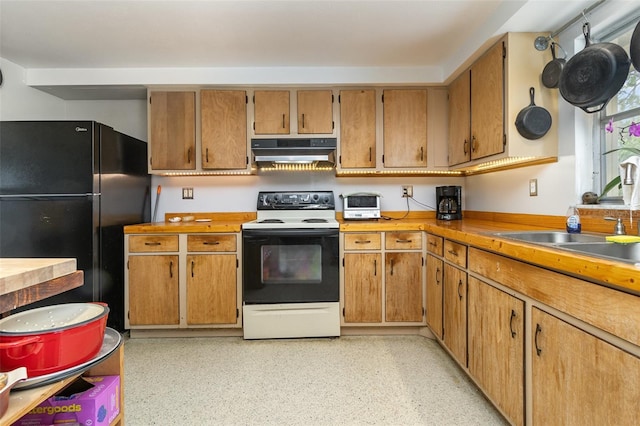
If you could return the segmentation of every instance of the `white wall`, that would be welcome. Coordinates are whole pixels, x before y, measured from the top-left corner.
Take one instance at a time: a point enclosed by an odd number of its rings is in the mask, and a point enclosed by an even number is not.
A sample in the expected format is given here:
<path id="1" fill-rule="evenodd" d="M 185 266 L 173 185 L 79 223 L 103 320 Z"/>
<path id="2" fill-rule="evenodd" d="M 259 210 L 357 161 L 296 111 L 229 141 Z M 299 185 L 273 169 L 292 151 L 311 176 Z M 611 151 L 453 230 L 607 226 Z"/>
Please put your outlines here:
<path id="1" fill-rule="evenodd" d="M 0 89 L 0 120 L 91 120 L 98 121 L 115 128 L 117 130 L 146 141 L 147 135 L 146 102 L 142 100 L 114 101 L 66 101 L 28 86 L 24 83 L 25 69 L 18 65 L 0 57 L 0 65 L 3 75 L 3 83 Z"/>

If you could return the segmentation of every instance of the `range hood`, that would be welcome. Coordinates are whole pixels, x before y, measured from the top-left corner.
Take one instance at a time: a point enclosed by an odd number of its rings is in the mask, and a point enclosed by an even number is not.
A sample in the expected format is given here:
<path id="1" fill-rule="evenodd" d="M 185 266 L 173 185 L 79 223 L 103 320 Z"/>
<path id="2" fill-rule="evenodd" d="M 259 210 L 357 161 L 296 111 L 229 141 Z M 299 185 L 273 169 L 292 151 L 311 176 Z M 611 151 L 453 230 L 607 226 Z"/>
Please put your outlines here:
<path id="1" fill-rule="evenodd" d="M 312 170 L 333 169 L 335 166 L 335 155 L 337 144 L 337 138 L 279 138 L 275 139 L 251 139 L 251 147 L 255 164 L 262 169 L 271 169 L 276 170 L 284 166 L 299 166 L 304 170 Z"/>

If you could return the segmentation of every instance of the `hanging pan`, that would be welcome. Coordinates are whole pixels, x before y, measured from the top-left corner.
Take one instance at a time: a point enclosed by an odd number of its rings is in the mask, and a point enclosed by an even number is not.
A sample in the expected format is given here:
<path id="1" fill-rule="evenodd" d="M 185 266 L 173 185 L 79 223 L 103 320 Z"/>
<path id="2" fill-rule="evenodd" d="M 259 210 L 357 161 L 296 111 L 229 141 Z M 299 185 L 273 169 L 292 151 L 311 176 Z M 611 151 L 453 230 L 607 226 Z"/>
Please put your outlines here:
<path id="1" fill-rule="evenodd" d="M 631 38 L 630 45 L 630 55 L 631 61 L 635 69 L 640 73 L 640 22 L 638 22 L 634 31 Z"/>
<path id="2" fill-rule="evenodd" d="M 518 131 L 524 138 L 534 140 L 543 137 L 551 127 L 552 121 L 550 113 L 544 108 L 539 106 L 536 106 L 534 100 L 535 90 L 533 87 L 529 88 L 531 103 L 520 111 L 516 118 L 515 124 Z"/>
<path id="3" fill-rule="evenodd" d="M 562 96 L 567 102 L 582 109 L 588 113 L 598 112 L 605 108 L 610 99 L 614 97 L 624 84 L 629 72 L 630 62 L 629 57 L 622 47 L 613 43 L 597 43 L 592 45 L 590 39 L 590 28 L 589 23 L 584 23 L 583 30 L 586 44 L 584 49 L 572 57 L 566 64 L 560 76 L 559 89 Z"/>
<path id="4" fill-rule="evenodd" d="M 553 60 L 546 64 L 543 70 L 542 75 L 542 82 L 546 88 L 557 88 L 559 84 L 561 74 L 566 63 L 566 58 L 557 58 L 555 49 L 557 45 L 553 41 L 550 48 L 552 55 Z"/>

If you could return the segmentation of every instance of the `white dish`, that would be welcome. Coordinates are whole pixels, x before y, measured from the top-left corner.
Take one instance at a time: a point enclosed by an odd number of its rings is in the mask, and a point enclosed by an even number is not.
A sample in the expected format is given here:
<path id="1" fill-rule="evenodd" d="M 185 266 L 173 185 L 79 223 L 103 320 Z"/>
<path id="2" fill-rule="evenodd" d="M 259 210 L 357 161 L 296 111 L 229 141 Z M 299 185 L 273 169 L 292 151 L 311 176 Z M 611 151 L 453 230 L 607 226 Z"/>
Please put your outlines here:
<path id="1" fill-rule="evenodd" d="M 183 219 L 180 217 L 172 217 L 167 220 L 172 223 L 180 222 Z"/>
<path id="2" fill-rule="evenodd" d="M 28 378 L 17 383 L 13 386 L 13 390 L 24 390 L 46 385 L 50 384 L 63 379 L 82 373 L 100 362 L 116 350 L 120 345 L 122 341 L 122 336 L 116 330 L 106 327 L 102 347 L 96 356 L 92 359 L 86 362 L 68 369 L 45 375 Z"/>

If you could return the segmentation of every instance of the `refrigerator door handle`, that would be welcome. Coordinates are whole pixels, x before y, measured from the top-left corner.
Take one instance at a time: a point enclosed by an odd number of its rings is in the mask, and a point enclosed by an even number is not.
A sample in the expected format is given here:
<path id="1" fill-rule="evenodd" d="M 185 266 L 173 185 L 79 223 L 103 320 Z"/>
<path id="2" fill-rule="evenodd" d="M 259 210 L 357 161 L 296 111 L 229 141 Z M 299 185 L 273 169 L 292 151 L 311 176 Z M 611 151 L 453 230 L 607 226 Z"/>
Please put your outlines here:
<path id="1" fill-rule="evenodd" d="M 67 197 L 87 197 L 100 196 L 102 193 L 93 193 L 71 194 L 65 194 L 47 193 L 42 194 L 6 194 L 0 195 L 0 199 L 23 199 L 46 198 L 53 198 L 60 197 L 58 198 Z"/>

